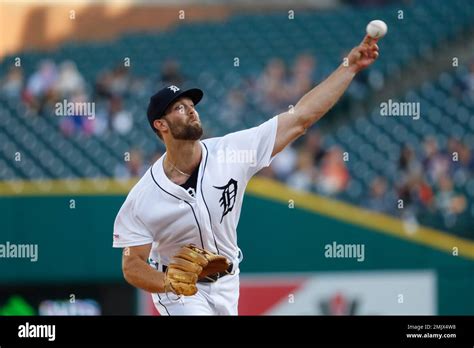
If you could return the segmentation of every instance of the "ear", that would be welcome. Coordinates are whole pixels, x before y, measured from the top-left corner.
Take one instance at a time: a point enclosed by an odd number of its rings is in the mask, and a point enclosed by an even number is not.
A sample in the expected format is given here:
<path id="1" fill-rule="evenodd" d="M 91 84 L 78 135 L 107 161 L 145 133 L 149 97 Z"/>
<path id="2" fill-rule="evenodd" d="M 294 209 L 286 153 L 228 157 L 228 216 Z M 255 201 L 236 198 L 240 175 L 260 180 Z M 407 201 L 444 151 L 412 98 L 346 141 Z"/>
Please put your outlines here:
<path id="1" fill-rule="evenodd" d="M 161 132 L 164 130 L 168 129 L 168 127 L 166 123 L 163 119 L 156 119 L 158 120 L 154 120 L 153 125 L 155 128 Z"/>

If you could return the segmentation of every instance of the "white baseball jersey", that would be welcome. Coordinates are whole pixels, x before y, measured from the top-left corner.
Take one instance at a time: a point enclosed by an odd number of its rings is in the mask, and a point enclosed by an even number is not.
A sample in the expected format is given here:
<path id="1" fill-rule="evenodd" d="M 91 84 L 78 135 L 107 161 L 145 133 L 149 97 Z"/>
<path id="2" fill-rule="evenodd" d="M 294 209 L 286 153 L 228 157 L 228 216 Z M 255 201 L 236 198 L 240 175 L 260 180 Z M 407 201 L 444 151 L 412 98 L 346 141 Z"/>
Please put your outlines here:
<path id="1" fill-rule="evenodd" d="M 170 180 L 166 175 L 163 168 L 163 156 L 155 162 L 129 193 L 115 220 L 113 246 L 122 248 L 153 243 L 150 255 L 150 260 L 164 265 L 168 264 L 172 256 L 185 244 L 192 243 L 211 251 L 225 256 L 234 263 L 234 271 L 239 261 L 239 251 L 236 232 L 246 185 L 254 174 L 271 163 L 277 128 L 277 115 L 257 127 L 229 134 L 225 136 L 199 141 L 202 148 L 202 158 L 199 168 L 196 192 L 190 192 Z"/>

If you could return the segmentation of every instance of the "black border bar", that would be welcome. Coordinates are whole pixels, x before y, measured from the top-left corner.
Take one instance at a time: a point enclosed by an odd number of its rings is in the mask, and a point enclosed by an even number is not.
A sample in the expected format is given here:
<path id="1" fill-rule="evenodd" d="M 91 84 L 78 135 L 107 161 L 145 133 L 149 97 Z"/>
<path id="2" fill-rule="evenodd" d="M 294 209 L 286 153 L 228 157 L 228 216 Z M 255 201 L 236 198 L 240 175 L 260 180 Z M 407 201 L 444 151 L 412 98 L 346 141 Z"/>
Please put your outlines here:
<path id="1" fill-rule="evenodd" d="M 28 346 L 52 346 L 60 344 L 115 344 L 128 344 L 133 346 L 145 344 L 184 343 L 253 343 L 257 344 L 282 343 L 293 345 L 297 343 L 328 344 L 343 344 L 347 345 L 362 344 L 426 346 L 474 346 L 474 316 L 299 316 L 181 317 L 133 316 L 66 317 L 68 316 L 44 317 L 11 316 L 13 317 L 0 317 L 0 348 L 7 348 L 15 345 Z M 19 327 L 28 323 L 30 330 L 33 325 L 55 325 L 55 341 L 50 341 L 46 338 L 19 337 Z"/>

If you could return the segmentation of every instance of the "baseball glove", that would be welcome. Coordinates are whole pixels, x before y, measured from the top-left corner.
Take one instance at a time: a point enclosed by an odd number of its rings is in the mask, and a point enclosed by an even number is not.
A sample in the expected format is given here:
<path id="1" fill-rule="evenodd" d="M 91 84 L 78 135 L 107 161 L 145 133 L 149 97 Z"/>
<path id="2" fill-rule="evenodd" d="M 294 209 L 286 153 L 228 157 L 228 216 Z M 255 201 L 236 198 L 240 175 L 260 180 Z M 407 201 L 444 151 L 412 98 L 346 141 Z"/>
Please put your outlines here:
<path id="1" fill-rule="evenodd" d="M 192 244 L 189 244 L 182 247 L 172 259 L 165 272 L 165 291 L 168 292 L 170 291 L 178 295 L 190 296 L 197 293 L 197 281 L 217 273 L 226 272 L 230 264 L 226 257 L 212 253 L 204 249 L 198 247 Z"/>

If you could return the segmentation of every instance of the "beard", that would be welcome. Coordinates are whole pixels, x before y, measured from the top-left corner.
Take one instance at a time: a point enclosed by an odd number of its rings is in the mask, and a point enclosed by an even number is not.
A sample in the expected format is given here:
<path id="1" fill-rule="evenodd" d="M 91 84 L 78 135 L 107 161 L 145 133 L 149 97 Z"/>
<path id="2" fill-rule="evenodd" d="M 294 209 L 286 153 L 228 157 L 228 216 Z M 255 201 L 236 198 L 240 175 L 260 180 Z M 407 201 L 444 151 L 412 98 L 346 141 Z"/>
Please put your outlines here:
<path id="1" fill-rule="evenodd" d="M 170 128 L 170 132 L 175 139 L 180 140 L 192 140 L 190 141 L 198 140 L 203 136 L 203 130 L 199 122 L 185 123 L 172 122 L 168 122 L 169 128 Z"/>

